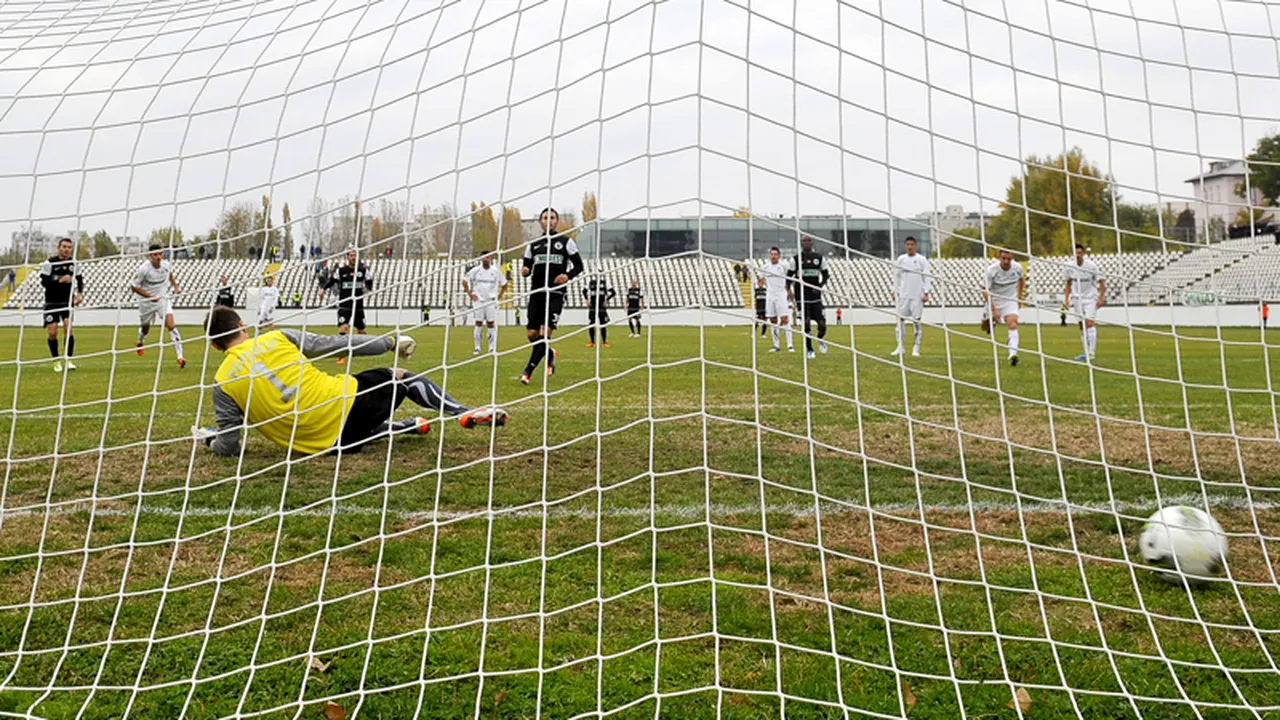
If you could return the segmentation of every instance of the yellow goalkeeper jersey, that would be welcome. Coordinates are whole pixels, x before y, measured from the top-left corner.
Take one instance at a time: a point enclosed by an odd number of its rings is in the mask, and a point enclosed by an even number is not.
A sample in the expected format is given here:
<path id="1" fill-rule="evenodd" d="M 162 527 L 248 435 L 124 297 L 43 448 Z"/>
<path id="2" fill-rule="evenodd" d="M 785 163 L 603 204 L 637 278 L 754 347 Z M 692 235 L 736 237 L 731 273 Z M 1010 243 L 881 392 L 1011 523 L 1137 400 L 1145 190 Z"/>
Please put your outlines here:
<path id="1" fill-rule="evenodd" d="M 357 381 L 349 375 L 333 376 L 318 369 L 308 361 L 307 356 L 319 354 L 319 336 L 288 330 L 269 332 L 229 348 L 216 374 L 218 386 L 242 411 L 250 427 L 255 428 L 276 444 L 307 454 L 326 451 L 334 446 L 357 393 Z M 337 347 L 336 338 L 323 338 L 326 351 Z M 306 346 L 306 354 L 297 342 Z"/>

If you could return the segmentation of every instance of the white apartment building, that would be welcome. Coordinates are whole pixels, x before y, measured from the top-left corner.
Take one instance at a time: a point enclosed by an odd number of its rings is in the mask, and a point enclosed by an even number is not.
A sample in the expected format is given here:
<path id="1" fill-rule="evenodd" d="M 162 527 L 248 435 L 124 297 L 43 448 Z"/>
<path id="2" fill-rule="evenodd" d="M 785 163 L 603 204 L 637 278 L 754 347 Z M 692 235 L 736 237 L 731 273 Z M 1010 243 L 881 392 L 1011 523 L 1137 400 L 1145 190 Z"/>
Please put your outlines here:
<path id="1" fill-rule="evenodd" d="M 1198 226 L 1203 230 L 1209 222 L 1215 219 L 1220 220 L 1224 229 L 1232 225 L 1239 211 L 1251 205 L 1257 206 L 1262 204 L 1262 193 L 1256 188 L 1250 188 L 1250 197 L 1247 201 L 1244 196 L 1237 193 L 1236 187 L 1245 181 L 1248 172 L 1246 163 L 1242 160 L 1211 161 L 1208 171 L 1185 182 L 1193 185 Z"/>

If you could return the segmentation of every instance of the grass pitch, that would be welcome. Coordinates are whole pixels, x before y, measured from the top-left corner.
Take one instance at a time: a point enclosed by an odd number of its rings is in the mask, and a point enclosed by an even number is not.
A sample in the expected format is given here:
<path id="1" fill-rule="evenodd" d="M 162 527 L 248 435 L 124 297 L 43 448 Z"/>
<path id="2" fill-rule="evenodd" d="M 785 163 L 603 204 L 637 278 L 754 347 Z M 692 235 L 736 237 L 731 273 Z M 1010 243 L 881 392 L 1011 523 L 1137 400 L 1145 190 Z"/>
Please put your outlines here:
<path id="1" fill-rule="evenodd" d="M 1264 344 L 1258 330 L 1189 331 L 1102 329 L 1094 367 L 1069 361 L 1080 349 L 1075 328 L 1025 326 L 1020 367 L 972 327 L 926 331 L 924 358 L 890 361 L 890 327 L 834 327 L 827 355 L 771 354 L 746 328 L 652 328 L 637 340 L 615 325 L 612 347 L 588 349 L 580 329 L 560 332 L 560 373 L 526 388 L 516 381 L 527 355 L 521 329 L 501 329 L 501 356 L 471 356 L 471 328 L 420 329 L 412 362 L 466 403 L 502 403 L 513 422 L 494 433 L 437 421 L 430 436 L 373 443 L 359 456 L 294 458 L 252 435 L 241 460 L 220 460 L 188 440 L 192 424 L 213 424 L 207 385 L 221 356 L 189 340 L 187 369 L 178 371 L 167 348 L 134 355 L 131 328 L 79 329 L 77 373 L 52 373 L 42 330 L 0 331 L 0 442 L 5 443 L 0 520 L 0 716 L 58 718 L 321 717 L 328 701 L 361 718 L 541 717 L 700 718 L 907 716 L 914 718 L 1011 717 L 1014 688 L 1028 691 L 1031 717 L 1271 717 L 1280 713 L 1279 442 L 1280 343 Z M 1131 565 L 1141 517 L 1169 502 L 1207 503 L 1231 536 L 1230 578 L 1189 592 Z M 355 362 L 353 371 L 392 363 L 390 355 Z"/>

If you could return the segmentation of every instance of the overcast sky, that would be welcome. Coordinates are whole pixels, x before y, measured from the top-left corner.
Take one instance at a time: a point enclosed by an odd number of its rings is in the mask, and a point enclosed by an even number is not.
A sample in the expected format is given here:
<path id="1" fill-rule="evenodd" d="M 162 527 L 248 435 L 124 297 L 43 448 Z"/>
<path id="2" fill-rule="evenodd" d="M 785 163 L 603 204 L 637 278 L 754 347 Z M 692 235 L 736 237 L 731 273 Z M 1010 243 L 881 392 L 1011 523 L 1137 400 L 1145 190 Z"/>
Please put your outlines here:
<path id="1" fill-rule="evenodd" d="M 909 215 L 954 203 L 993 212 L 1022 156 L 1056 154 L 1074 145 L 1117 179 L 1127 200 L 1187 200 L 1190 178 L 1212 159 L 1243 157 L 1262 135 L 1280 130 L 1280 4 L 1203 0 L 986 0 L 369 0 L 96 1 L 52 3 L 6 0 L 0 6 L 0 244 L 28 220 L 55 234 L 73 228 L 143 236 L 173 220 L 189 234 L 207 232 L 224 206 L 269 194 L 301 221 L 312 196 L 385 198 L 425 205 L 510 202 L 529 215 L 547 203 L 576 210 L 585 189 L 598 193 L 601 218 L 721 214 L 744 204 L 760 214 Z"/>

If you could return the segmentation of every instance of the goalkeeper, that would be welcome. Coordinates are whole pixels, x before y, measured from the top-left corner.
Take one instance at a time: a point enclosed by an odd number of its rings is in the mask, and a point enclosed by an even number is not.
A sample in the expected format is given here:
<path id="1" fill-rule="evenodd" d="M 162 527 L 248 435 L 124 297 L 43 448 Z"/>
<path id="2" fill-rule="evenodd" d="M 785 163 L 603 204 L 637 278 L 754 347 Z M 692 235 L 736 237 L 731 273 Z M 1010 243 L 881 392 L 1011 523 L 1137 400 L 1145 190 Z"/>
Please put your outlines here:
<path id="1" fill-rule="evenodd" d="M 273 331 L 250 337 L 235 309 L 215 306 L 205 323 L 211 345 L 226 355 L 216 373 L 213 400 L 217 429 L 194 428 L 195 437 L 222 458 L 239 454 L 241 429 L 248 423 L 274 443 L 306 455 L 340 448 L 345 452 L 358 452 L 367 440 L 390 433 L 411 432 L 424 435 L 429 429 L 426 418 L 391 421 L 391 416 L 406 397 L 420 406 L 458 417 L 461 426 L 504 425 L 509 415 L 499 408 L 474 409 L 461 405 L 430 379 L 402 369 L 379 368 L 352 375 L 332 376 L 316 368 L 307 359 L 348 350 L 355 356 L 378 355 L 394 349 L 400 358 L 408 358 L 417 346 L 410 337 L 358 338 L 324 336 L 291 329 Z"/>

